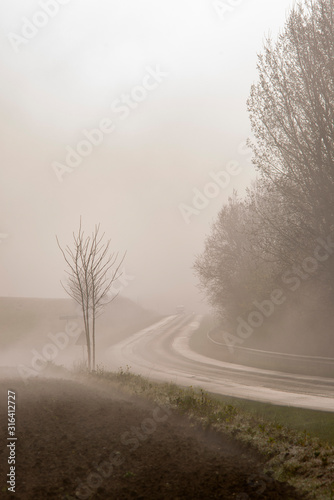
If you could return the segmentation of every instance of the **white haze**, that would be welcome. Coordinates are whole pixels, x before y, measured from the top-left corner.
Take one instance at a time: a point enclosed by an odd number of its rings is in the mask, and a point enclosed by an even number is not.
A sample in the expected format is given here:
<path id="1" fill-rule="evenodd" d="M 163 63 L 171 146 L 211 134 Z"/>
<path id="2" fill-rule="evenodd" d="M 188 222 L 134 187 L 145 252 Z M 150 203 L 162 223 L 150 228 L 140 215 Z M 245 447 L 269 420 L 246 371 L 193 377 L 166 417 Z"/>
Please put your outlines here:
<path id="1" fill-rule="evenodd" d="M 122 293 L 148 307 L 166 314 L 179 303 L 199 313 L 205 309 L 203 299 L 196 288 L 192 268 L 195 255 L 202 251 L 205 237 L 215 216 L 234 188 L 242 193 L 255 173 L 247 155 L 242 155 L 238 149 L 250 133 L 246 104 L 251 85 L 256 79 L 256 56 L 261 50 L 265 35 L 278 33 L 292 4 L 291 0 L 244 0 L 221 20 L 215 11 L 211 0 L 128 0 L 72 1 L 60 8 L 59 13 L 15 54 L 7 36 L 10 32 L 20 34 L 23 16 L 32 19 L 41 2 L 3 0 L 0 5 L 1 53 L 0 77 L 1 197 L 0 234 L 8 236 L 0 238 L 0 257 L 1 267 L 0 296 L 39 297 L 65 297 L 59 281 L 64 277 L 64 264 L 55 240 L 56 233 L 63 243 L 70 243 L 72 231 L 77 229 L 80 215 L 88 232 L 99 222 L 116 251 L 127 252 L 124 271 L 131 278 Z M 169 75 L 124 122 L 118 122 L 116 129 L 60 184 L 51 166 L 53 161 L 64 162 L 66 146 L 74 147 L 82 137 L 82 130 L 95 128 L 101 119 L 112 116 L 110 105 L 115 99 L 140 84 L 148 66 L 158 66 Z M 194 187 L 202 190 L 210 180 L 209 172 L 223 170 L 230 160 L 239 162 L 243 171 L 187 225 L 179 210 L 180 203 L 191 205 Z"/>

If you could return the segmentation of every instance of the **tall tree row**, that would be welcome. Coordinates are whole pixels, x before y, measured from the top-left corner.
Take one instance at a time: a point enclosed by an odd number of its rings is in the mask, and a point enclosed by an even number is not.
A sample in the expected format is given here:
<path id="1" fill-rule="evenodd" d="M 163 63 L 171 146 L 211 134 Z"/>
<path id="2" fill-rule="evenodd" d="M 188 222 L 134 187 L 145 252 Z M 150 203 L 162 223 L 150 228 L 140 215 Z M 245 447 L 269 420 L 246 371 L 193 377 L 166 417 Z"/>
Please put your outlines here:
<path id="1" fill-rule="evenodd" d="M 249 189 L 245 199 L 241 200 L 235 196 L 222 208 L 207 240 L 203 254 L 196 259 L 195 268 L 202 287 L 206 292 L 212 305 L 224 320 L 229 322 L 255 299 L 265 296 L 286 269 L 312 255 L 319 239 L 323 240 L 331 249 L 334 242 L 334 0 L 307 0 L 296 5 L 291 12 L 284 28 L 275 43 L 268 39 L 258 59 L 258 81 L 252 86 L 248 102 L 248 107 L 254 140 L 250 145 L 253 151 L 253 161 L 260 177 Z M 319 270 L 313 278 L 334 301 L 334 257 L 319 263 Z"/>

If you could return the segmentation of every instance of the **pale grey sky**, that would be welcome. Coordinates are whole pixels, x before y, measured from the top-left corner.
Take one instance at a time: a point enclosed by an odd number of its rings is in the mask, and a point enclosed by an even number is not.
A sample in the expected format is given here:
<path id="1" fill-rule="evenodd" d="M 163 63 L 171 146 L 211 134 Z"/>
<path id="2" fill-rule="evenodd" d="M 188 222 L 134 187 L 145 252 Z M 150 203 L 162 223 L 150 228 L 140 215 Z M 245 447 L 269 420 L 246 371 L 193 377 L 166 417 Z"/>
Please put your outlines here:
<path id="1" fill-rule="evenodd" d="M 126 275 L 131 276 L 123 293 L 148 307 L 155 307 L 167 313 L 179 302 L 199 311 L 201 300 L 191 268 L 196 254 L 202 251 L 205 236 L 223 203 L 235 187 L 242 193 L 255 174 L 242 145 L 250 132 L 246 103 L 251 84 L 256 80 L 256 55 L 261 51 L 264 38 L 270 31 L 275 37 L 282 26 L 293 2 L 289 0 L 240 0 L 215 2 L 211 0 L 132 0 L 114 1 L 62 0 L 18 1 L 2 0 L 0 7 L 1 95 L 0 99 L 1 175 L 0 255 L 1 267 L 0 296 L 62 297 L 63 293 L 59 281 L 63 276 L 64 263 L 55 241 L 55 233 L 63 243 L 70 242 L 72 230 L 77 228 L 80 215 L 88 232 L 99 221 L 116 250 L 128 252 L 124 267 Z M 209 174 L 225 170 L 230 161 L 239 163 L 229 181 L 216 189 Z M 195 189 L 208 192 L 200 210 L 192 205 Z M 75 150 L 78 167 L 66 162 L 67 152 Z M 102 124 L 109 133 L 89 134 Z M 234 5 L 223 13 L 223 5 Z"/>

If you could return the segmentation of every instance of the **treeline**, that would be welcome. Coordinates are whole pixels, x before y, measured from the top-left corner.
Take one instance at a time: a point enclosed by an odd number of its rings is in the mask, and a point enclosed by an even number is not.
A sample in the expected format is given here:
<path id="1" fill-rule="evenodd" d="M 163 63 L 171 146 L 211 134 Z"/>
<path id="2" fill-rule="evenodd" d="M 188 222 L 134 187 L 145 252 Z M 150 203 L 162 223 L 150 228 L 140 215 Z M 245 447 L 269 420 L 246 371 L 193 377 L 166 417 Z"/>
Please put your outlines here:
<path id="1" fill-rule="evenodd" d="M 235 329 L 241 316 L 257 311 L 252 317 L 267 316 L 273 297 L 286 302 L 292 293 L 311 296 L 327 310 L 332 310 L 334 302 L 334 50 L 334 12 L 332 0 L 319 0 L 315 2 L 308 1 L 298 4 L 291 12 L 284 28 L 275 43 L 268 39 L 258 59 L 258 81 L 252 86 L 248 106 L 254 140 L 249 144 L 253 151 L 253 162 L 258 172 L 258 178 L 249 188 L 243 200 L 235 193 L 222 208 L 206 240 L 204 252 L 196 259 L 195 270 L 211 304 L 226 327 Z"/>

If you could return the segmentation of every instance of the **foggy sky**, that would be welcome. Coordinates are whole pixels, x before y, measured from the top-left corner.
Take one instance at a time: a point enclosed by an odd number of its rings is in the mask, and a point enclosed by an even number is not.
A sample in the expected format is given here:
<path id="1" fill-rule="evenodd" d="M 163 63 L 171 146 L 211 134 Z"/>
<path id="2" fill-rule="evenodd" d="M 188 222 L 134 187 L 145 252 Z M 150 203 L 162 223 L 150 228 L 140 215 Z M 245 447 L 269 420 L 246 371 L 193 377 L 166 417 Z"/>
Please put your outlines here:
<path id="1" fill-rule="evenodd" d="M 1 53 L 0 79 L 1 85 L 0 103 L 1 171 L 0 257 L 1 267 L 0 296 L 65 297 L 59 281 L 64 277 L 64 264 L 55 240 L 56 233 L 63 244 L 70 243 L 72 230 L 77 230 L 80 214 L 87 233 L 98 223 L 112 241 L 112 248 L 121 253 L 128 250 L 123 272 L 131 278 L 121 292 L 145 306 L 168 312 L 179 303 L 199 312 L 203 309 L 192 269 L 195 256 L 203 250 L 205 236 L 223 203 L 235 188 L 242 194 L 255 173 L 242 145 L 250 132 L 246 103 L 251 84 L 256 80 L 256 55 L 261 51 L 265 35 L 276 34 L 283 25 L 292 4 L 290 0 L 243 0 L 222 18 L 216 12 L 213 0 L 134 0 L 66 1 L 30 39 L 18 39 L 27 20 L 46 18 L 36 14 L 47 1 L 17 1 L 3 0 L 0 5 Z M 114 128 L 71 173 L 64 174 L 60 183 L 53 168 L 54 162 L 65 164 L 66 148 L 75 148 L 85 137 L 83 130 L 90 131 L 107 119 L 112 120 Z M 181 203 L 191 207 L 195 189 L 202 191 L 211 180 L 210 173 L 225 170 L 230 161 L 239 162 L 241 171 L 197 214 L 191 215 L 187 224 L 180 210 Z M 144 77 L 153 89 L 122 120 L 118 102 L 142 84 Z M 159 83 L 155 81 L 151 74 L 158 67 L 164 75 Z"/>

